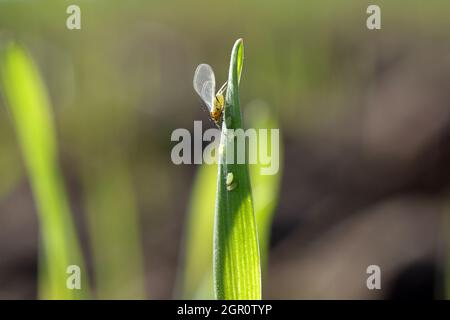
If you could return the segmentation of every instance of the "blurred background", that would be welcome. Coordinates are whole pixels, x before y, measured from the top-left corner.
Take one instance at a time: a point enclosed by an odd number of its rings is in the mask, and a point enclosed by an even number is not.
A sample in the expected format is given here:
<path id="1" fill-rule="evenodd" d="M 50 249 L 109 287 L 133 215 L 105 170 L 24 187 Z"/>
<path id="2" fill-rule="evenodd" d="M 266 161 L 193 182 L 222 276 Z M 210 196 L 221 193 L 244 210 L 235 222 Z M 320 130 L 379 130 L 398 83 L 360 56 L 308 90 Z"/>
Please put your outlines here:
<path id="1" fill-rule="evenodd" d="M 450 33 L 450 4 L 440 0 L 368 1 L 355 0 L 287 1 L 250 0 L 244 1 L 105 1 L 49 1 L 1 0 L 0 5 L 0 47 L 12 39 L 24 46 L 36 63 L 49 94 L 58 144 L 59 162 L 94 296 L 101 298 L 138 298 L 159 299 L 209 297 L 182 290 L 188 238 L 203 229 L 192 229 L 191 213 L 195 197 L 209 202 L 215 194 L 196 190 L 201 165 L 174 165 L 171 161 L 171 132 L 178 127 L 193 131 L 193 120 L 202 120 L 204 128 L 213 127 L 192 88 L 193 71 L 200 62 L 213 66 L 218 84 L 226 81 L 231 48 L 236 39 L 244 38 L 245 59 L 241 82 L 241 103 L 247 124 L 260 113 L 255 105 L 262 105 L 280 130 L 283 140 L 282 170 L 273 191 L 268 261 L 263 283 L 264 299 L 330 299 L 445 298 L 447 247 L 446 215 L 450 214 Z M 0 299 L 37 299 L 39 224 L 36 206 L 11 117 L 4 99 L 0 100 Z M 372 31 L 365 28 L 369 3 L 381 6 L 381 30 Z M 382 290 L 368 290 L 366 268 L 373 263 L 381 267 Z M 66 29 L 67 8 L 71 3 L 81 7 L 81 30 Z M 209 234 L 205 231 L 203 245 L 213 244 Z"/>

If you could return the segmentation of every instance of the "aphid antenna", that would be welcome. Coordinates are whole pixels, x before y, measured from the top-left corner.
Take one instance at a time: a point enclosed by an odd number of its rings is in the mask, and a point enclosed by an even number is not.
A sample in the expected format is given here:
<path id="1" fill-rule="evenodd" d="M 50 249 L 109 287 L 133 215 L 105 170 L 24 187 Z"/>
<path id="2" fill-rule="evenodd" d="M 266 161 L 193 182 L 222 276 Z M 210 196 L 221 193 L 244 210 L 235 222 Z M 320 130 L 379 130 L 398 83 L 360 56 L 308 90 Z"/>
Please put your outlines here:
<path id="1" fill-rule="evenodd" d="M 228 82 L 225 82 L 222 86 L 218 91 L 217 94 L 222 94 L 225 90 L 227 87 Z"/>

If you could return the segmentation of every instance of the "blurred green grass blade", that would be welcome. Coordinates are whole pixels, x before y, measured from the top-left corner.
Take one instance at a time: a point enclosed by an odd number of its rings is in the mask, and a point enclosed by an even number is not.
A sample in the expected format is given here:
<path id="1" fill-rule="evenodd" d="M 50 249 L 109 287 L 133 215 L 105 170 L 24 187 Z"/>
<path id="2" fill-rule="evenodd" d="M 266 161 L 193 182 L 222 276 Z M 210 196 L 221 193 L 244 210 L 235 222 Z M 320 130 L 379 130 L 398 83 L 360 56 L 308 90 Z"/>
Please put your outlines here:
<path id="1" fill-rule="evenodd" d="M 278 172 L 272 175 L 262 174 L 260 170 L 264 167 L 260 161 L 256 164 L 250 165 L 250 171 L 255 212 L 258 231 L 261 263 L 263 275 L 263 280 L 266 272 L 269 253 L 270 232 L 274 213 L 279 200 L 280 183 L 282 174 L 282 167 L 281 167 L 283 151 L 282 138 L 280 137 L 279 141 L 275 140 L 269 139 L 267 145 L 272 155 L 279 150 L 279 162 L 280 166 Z M 261 129 L 278 129 L 279 127 L 277 120 L 273 115 L 268 105 L 262 101 L 253 101 L 247 108 L 246 114 L 251 115 L 247 117 L 250 128 Z M 258 150 L 261 150 L 260 141 L 261 137 L 258 130 Z M 274 145 L 278 143 L 278 148 Z M 267 136 L 270 137 L 270 132 Z"/>
<path id="2" fill-rule="evenodd" d="M 213 266 L 214 274 L 214 291 L 217 299 L 261 299 L 261 271 L 256 223 L 253 208 L 251 189 L 248 164 L 228 163 L 226 159 L 229 152 L 237 153 L 230 148 L 236 149 L 235 143 L 228 136 L 230 129 L 242 128 L 242 123 L 239 96 L 239 73 L 242 68 L 243 58 L 243 44 L 240 38 L 234 45 L 231 56 L 227 91 L 225 102 L 224 119 L 222 127 L 222 135 L 220 145 L 217 185 L 216 206 L 214 230 L 214 262 Z M 229 173 L 233 175 L 234 189 L 227 188 L 227 177 Z"/>
<path id="3" fill-rule="evenodd" d="M 129 169 L 125 161 L 121 160 L 109 160 L 96 167 L 86 167 L 84 172 L 85 198 L 87 210 L 87 219 L 89 226 L 92 246 L 97 297 L 101 299 L 145 299 L 145 280 L 143 266 L 143 259 L 138 216 Z M 112 159 L 121 159 L 118 155 L 108 157 Z"/>
<path id="4" fill-rule="evenodd" d="M 215 197 L 217 180 L 217 169 L 216 165 L 203 164 L 199 169 L 193 187 L 188 210 L 186 232 L 184 237 L 185 249 L 185 253 L 183 265 L 179 279 L 179 285 L 182 299 L 213 299 L 214 295 L 212 282 L 212 247 L 214 216 Z"/>
<path id="5" fill-rule="evenodd" d="M 30 56 L 18 44 L 9 44 L 2 53 L 0 66 L 4 97 L 10 110 L 24 159 L 33 193 L 36 202 L 40 225 L 42 244 L 40 266 L 39 290 L 40 298 L 47 299 L 73 299 L 86 297 L 88 290 L 84 265 L 69 207 L 58 163 L 56 141 L 52 115 L 46 90 L 40 78 L 38 70 Z M 81 290 L 71 290 L 67 288 L 66 283 L 68 276 L 66 270 L 69 265 L 78 265 L 81 269 L 81 277 L 82 283 Z"/>

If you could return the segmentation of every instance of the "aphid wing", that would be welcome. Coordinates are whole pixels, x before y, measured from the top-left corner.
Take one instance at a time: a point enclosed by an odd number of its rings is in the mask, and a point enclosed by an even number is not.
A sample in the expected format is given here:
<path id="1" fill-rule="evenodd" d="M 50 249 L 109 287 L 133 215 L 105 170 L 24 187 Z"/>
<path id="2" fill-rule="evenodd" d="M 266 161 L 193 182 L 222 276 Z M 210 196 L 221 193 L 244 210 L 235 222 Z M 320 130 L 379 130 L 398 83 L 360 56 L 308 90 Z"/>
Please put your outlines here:
<path id="1" fill-rule="evenodd" d="M 211 112 L 213 108 L 213 104 L 215 93 L 215 78 L 214 73 L 211 67 L 207 64 L 200 64 L 197 68 L 194 75 L 193 84 L 194 88 L 197 93 L 207 106 Z"/>

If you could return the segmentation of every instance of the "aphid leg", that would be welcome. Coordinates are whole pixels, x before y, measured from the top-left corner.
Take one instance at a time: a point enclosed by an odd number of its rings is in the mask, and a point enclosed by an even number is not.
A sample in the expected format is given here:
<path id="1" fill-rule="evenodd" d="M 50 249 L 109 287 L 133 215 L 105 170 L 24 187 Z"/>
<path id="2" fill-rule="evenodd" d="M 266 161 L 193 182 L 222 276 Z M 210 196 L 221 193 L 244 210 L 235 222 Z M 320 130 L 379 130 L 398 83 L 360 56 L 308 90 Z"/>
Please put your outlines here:
<path id="1" fill-rule="evenodd" d="M 222 113 L 218 119 L 218 122 L 217 120 L 216 124 L 219 129 L 221 129 L 223 120 L 223 111 Z"/>

